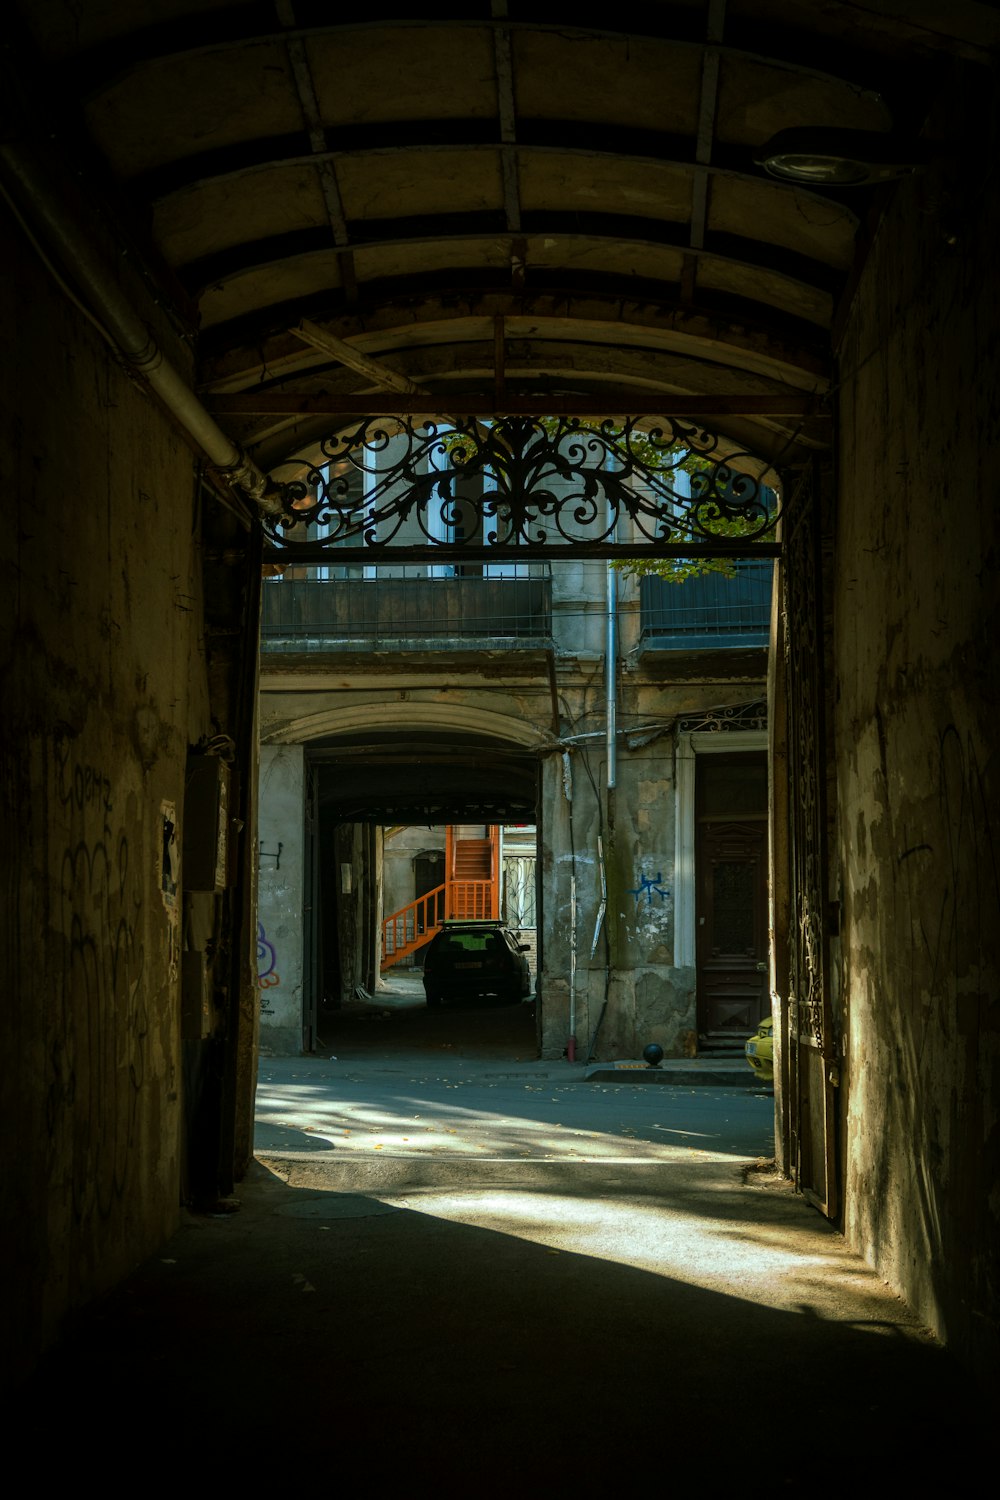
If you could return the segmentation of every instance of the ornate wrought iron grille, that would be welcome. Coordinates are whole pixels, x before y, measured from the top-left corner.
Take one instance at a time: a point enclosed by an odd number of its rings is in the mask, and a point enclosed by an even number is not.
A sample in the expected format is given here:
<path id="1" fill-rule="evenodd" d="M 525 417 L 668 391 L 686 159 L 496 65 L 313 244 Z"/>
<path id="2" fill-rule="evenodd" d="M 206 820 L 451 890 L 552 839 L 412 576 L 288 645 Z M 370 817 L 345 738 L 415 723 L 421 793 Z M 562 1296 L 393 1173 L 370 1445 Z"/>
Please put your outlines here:
<path id="1" fill-rule="evenodd" d="M 755 700 L 751 703 L 711 708 L 698 715 L 677 720 L 676 728 L 679 733 L 745 731 L 749 730 L 764 731 L 768 728 L 767 700 Z"/>
<path id="2" fill-rule="evenodd" d="M 776 555 L 777 476 L 751 454 L 739 451 L 698 425 L 670 418 L 499 417 L 489 422 L 461 417 L 418 420 L 373 416 L 323 441 L 310 457 L 275 470 L 272 477 L 283 485 L 282 514 L 267 521 L 271 553 L 304 562 L 328 560 L 334 550 L 339 561 L 427 560 L 428 548 L 469 561 L 554 555 L 616 557 L 721 555 L 730 557 Z"/>
<path id="3" fill-rule="evenodd" d="M 783 571 L 789 726 L 790 820 L 794 925 L 790 958 L 792 997 L 797 1006 L 799 1038 L 823 1052 L 827 1041 L 827 1006 L 825 988 L 825 780 L 823 768 L 822 700 L 820 686 L 823 658 L 821 639 L 817 506 L 812 471 L 808 469 L 793 499 L 786 565 Z"/>
<path id="4" fill-rule="evenodd" d="M 835 1091 L 838 1078 L 828 976 L 827 867 L 827 748 L 825 728 L 825 651 L 819 474 L 812 466 L 789 499 L 783 597 L 787 709 L 789 864 L 791 929 L 789 947 L 789 1029 L 790 1139 L 795 1180 L 805 1196 L 831 1218 L 836 1212 L 839 1197 Z"/>

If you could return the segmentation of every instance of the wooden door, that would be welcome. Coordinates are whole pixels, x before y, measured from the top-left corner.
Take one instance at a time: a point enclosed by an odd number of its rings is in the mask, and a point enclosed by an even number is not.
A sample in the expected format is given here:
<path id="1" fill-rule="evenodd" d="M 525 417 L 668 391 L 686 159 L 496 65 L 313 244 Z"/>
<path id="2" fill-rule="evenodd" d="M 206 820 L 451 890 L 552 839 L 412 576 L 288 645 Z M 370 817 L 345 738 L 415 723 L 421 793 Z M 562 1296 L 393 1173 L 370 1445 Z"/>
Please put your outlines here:
<path id="1" fill-rule="evenodd" d="M 765 818 L 742 820 L 706 820 L 699 823 L 696 863 L 698 873 L 697 932 L 698 996 L 698 1031 L 704 1037 L 724 1035 L 746 1038 L 770 1011 L 767 984 L 768 933 L 767 912 L 767 827 Z"/>

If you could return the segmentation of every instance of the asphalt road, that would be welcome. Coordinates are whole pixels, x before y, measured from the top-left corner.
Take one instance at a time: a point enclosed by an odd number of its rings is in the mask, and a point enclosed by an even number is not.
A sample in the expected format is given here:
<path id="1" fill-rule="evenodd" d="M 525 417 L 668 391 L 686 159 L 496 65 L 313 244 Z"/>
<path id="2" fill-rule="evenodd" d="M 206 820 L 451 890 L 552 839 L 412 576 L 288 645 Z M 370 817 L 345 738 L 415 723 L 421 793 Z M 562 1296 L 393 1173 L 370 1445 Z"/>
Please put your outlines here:
<path id="1" fill-rule="evenodd" d="M 207 1214 L 183 1214 L 178 1232 L 107 1299 L 82 1315 L 8 1416 L 20 1452 L 43 1454 L 49 1481 L 77 1483 L 81 1460 L 102 1440 L 140 1451 L 159 1483 L 395 1489 L 408 1496 L 484 1500 L 516 1494 L 581 1497 L 683 1487 L 710 1496 L 889 1494 L 934 1483 L 930 1438 L 947 1445 L 949 1491 L 981 1484 L 978 1446 L 993 1429 L 981 1397 L 913 1314 L 768 1165 L 774 1100 L 745 1090 L 583 1083 L 569 1064 L 541 1065 L 501 1044 L 504 1020 L 486 1015 L 466 1028 L 409 1014 L 394 1041 L 392 1018 L 342 1023 L 335 1048 L 315 1057 L 261 1061 L 256 1160 L 233 1201 Z"/>
<path id="2" fill-rule="evenodd" d="M 366 1069 L 329 1057 L 262 1060 L 257 1095 L 255 1146 L 258 1156 L 308 1153 L 336 1161 L 379 1153 L 402 1158 L 652 1163 L 748 1160 L 773 1156 L 773 1097 L 742 1090 L 558 1081 L 558 1069 L 502 1072 L 497 1064 L 408 1059 L 423 1065 L 390 1072 L 375 1066 Z"/>

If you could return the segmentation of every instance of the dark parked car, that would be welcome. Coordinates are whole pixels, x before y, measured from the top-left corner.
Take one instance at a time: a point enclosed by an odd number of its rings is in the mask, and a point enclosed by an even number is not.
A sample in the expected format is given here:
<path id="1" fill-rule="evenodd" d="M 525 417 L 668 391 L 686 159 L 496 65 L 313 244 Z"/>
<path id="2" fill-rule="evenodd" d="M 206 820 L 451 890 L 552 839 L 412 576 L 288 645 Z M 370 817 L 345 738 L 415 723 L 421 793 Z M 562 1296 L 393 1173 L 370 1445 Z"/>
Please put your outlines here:
<path id="1" fill-rule="evenodd" d="M 504 1003 L 517 1004 L 531 993 L 530 967 L 525 955 L 527 945 L 519 944 L 511 931 L 500 921 L 448 921 L 426 947 L 423 981 L 428 1006 L 439 1006 L 445 1001 L 495 994 Z"/>

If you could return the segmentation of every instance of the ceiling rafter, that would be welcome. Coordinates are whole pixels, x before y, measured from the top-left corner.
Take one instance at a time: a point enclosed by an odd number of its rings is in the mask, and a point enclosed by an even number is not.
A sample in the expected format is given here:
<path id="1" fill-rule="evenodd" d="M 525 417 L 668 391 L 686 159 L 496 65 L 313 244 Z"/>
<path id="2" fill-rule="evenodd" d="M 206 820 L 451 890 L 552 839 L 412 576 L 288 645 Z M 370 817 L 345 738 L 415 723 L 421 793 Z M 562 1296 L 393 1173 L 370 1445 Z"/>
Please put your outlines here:
<path id="1" fill-rule="evenodd" d="M 312 154 L 334 244 L 337 249 L 341 278 L 347 301 L 357 302 L 357 280 L 344 209 L 335 167 L 335 158 L 327 149 L 326 135 L 304 42 L 295 32 L 296 21 L 293 0 L 274 0 L 275 10 L 279 20 L 286 29 L 288 38 L 286 45 L 297 95 L 306 125 Z"/>
<path id="2" fill-rule="evenodd" d="M 689 168 L 696 166 L 695 138 L 664 132 L 581 121 L 521 118 L 518 123 L 518 151 L 616 159 Z M 154 203 L 176 194 L 253 173 L 311 162 L 313 156 L 305 136 L 296 133 L 255 139 L 179 158 L 131 178 L 129 187 Z M 441 151 L 480 151 L 501 146 L 496 121 L 457 118 L 446 120 L 404 120 L 392 124 L 376 123 L 351 128 L 327 127 L 325 132 L 331 157 L 360 159 Z M 781 190 L 783 185 L 754 167 L 750 149 L 721 144 L 716 151 L 717 169 Z M 792 186 L 791 191 L 845 207 L 842 197 L 816 189 Z"/>
<path id="3" fill-rule="evenodd" d="M 437 405 L 461 403 L 462 416 L 561 416 L 600 417 L 618 410 L 633 410 L 648 402 L 677 416 L 722 414 L 726 415 L 815 417 L 825 415 L 824 397 L 795 394 L 763 395 L 740 393 L 658 394 L 642 392 L 633 387 L 588 396 L 565 393 L 525 395 L 507 394 L 499 404 L 490 396 L 469 396 L 443 390 L 434 393 L 415 391 L 411 380 L 406 393 L 400 384 L 384 390 L 350 395 L 247 391 L 240 393 L 205 397 L 206 408 L 216 415 L 298 414 L 365 415 L 383 412 L 401 416 L 439 415 Z"/>
<path id="4" fill-rule="evenodd" d="M 493 41 L 496 77 L 498 114 L 500 130 L 504 207 L 508 230 L 515 234 L 519 233 L 521 226 L 521 202 L 518 176 L 516 103 L 513 60 L 509 30 L 498 25 L 493 31 Z M 490 0 L 494 19 L 502 21 L 506 18 L 508 7 L 505 0 Z"/>
<path id="5" fill-rule="evenodd" d="M 691 309 L 680 306 L 680 283 L 632 277 L 629 293 L 641 302 L 658 304 L 658 312 L 676 313 L 676 324 L 686 330 L 702 323 L 705 339 L 724 345 L 730 339 L 747 346 L 780 344 L 822 359 L 829 337 L 823 326 L 763 302 L 724 291 L 700 288 L 697 302 Z M 262 339 L 305 318 L 320 322 L 342 316 L 350 310 L 343 296 L 325 291 L 254 310 L 233 319 L 205 326 L 200 345 L 207 355 L 225 345 L 244 342 L 259 347 Z M 382 303 L 440 295 L 465 296 L 501 296 L 505 290 L 502 279 L 477 267 L 405 275 L 370 282 L 365 285 L 364 328 Z M 556 270 L 551 277 L 533 273 L 532 289 L 571 303 L 575 298 L 620 297 L 621 278 L 612 273 L 578 273 Z"/>
<path id="6" fill-rule="evenodd" d="M 258 372 L 272 350 L 297 343 L 287 331 L 305 317 L 320 323 L 336 321 L 341 338 L 417 325 L 426 317 L 554 316 L 565 322 L 607 328 L 610 341 L 620 337 L 622 326 L 681 336 L 693 346 L 713 346 L 715 362 L 730 359 L 783 376 L 800 370 L 810 383 L 828 375 L 827 341 L 816 326 L 775 314 L 762 324 L 751 319 L 753 309 L 742 305 L 681 309 L 669 286 L 631 279 L 626 296 L 618 278 L 561 276 L 558 284 L 547 285 L 537 275 L 530 291 L 519 295 L 489 274 L 457 276 L 451 274 L 387 279 L 369 286 L 364 318 L 343 305 L 343 299 L 323 293 L 287 300 L 207 328 L 200 341 L 207 372 L 221 362 L 250 360 Z"/>
<path id="7" fill-rule="evenodd" d="M 414 32 L 433 29 L 531 31 L 611 41 L 628 40 L 634 44 L 662 44 L 699 51 L 706 45 L 700 11 L 684 6 L 630 4 L 628 28 L 580 25 L 578 5 L 533 5 L 531 19 L 491 16 L 484 11 L 470 17 L 468 6 L 439 6 L 437 15 L 400 15 L 400 7 L 366 4 L 363 19 L 354 13 L 331 19 L 329 5 L 298 2 L 298 16 L 315 15 L 313 25 L 301 20 L 293 35 L 308 40 L 379 29 L 404 29 Z M 144 67 L 227 51 L 243 50 L 286 41 L 287 33 L 274 30 L 271 5 L 258 4 L 199 11 L 197 28 L 187 18 L 133 30 L 125 41 L 101 43 L 76 54 L 64 82 L 79 89 L 81 77 L 86 80 L 86 97 L 93 98 Z M 860 47 L 787 24 L 768 28 L 766 50 L 759 49 L 760 27 L 745 25 L 738 34 L 745 45 L 723 47 L 720 55 L 840 83 L 859 94 L 888 94 L 897 70 L 882 50 L 861 51 Z M 923 58 L 930 68 L 938 51 L 915 27 L 906 39 L 915 58 Z M 992 63 L 989 49 L 953 41 L 952 51 L 973 61 Z"/>
<path id="8" fill-rule="evenodd" d="M 346 367 L 370 379 L 374 379 L 393 391 L 411 394 L 426 394 L 416 382 L 383 362 L 368 355 L 307 320 L 304 320 L 291 331 L 295 337 Z"/>
<path id="9" fill-rule="evenodd" d="M 627 243 L 657 249 L 685 249 L 688 238 L 686 225 L 667 220 L 642 219 L 616 214 L 551 213 L 525 216 L 523 237 Z M 290 259 L 324 253 L 330 248 L 325 229 L 307 228 L 233 246 L 177 268 L 180 279 L 191 290 L 203 289 Z M 456 242 L 494 244 L 502 222 L 490 211 L 475 211 L 463 214 L 426 215 L 416 219 L 367 221 L 350 225 L 352 246 L 358 249 Z M 697 253 L 701 258 L 751 268 L 832 296 L 842 288 L 846 274 L 802 254 L 741 236 L 714 233 Z"/>
<path id="10" fill-rule="evenodd" d="M 708 0 L 706 31 L 706 46 L 703 54 L 699 96 L 698 121 L 695 145 L 695 165 L 692 175 L 692 193 L 689 240 L 692 252 L 701 251 L 704 247 L 711 183 L 707 168 L 711 161 L 716 119 L 720 64 L 718 45 L 723 41 L 726 0 Z M 684 256 L 681 277 L 681 297 L 686 306 L 694 302 L 699 257 L 695 253 Z"/>
<path id="11" fill-rule="evenodd" d="M 709 176 L 722 175 L 802 201 L 836 209 L 845 222 L 855 226 L 860 216 L 842 195 L 766 177 L 753 164 L 750 149 L 715 143 L 711 163 L 698 167 L 694 138 L 573 121 L 519 121 L 518 152 L 523 154 L 585 158 L 637 167 L 674 167 L 683 171 L 700 170 Z M 177 195 L 231 182 L 252 174 L 315 164 L 315 157 L 302 136 L 294 135 L 259 139 L 179 159 L 130 180 L 129 188 L 153 204 L 164 204 Z M 494 123 L 459 120 L 444 122 L 405 121 L 394 127 L 391 136 L 383 125 L 350 132 L 326 130 L 330 159 L 377 160 L 385 156 L 402 157 L 439 152 L 479 153 L 499 146 Z M 866 202 L 870 192 L 862 190 L 860 200 L 855 193 L 854 204 Z"/>
<path id="12" fill-rule="evenodd" d="M 508 326 L 507 371 L 513 391 L 564 392 L 571 389 L 582 396 L 614 386 L 657 394 L 650 399 L 661 400 L 670 394 L 719 396 L 730 391 L 749 397 L 804 397 L 823 394 L 827 382 L 816 378 L 780 379 L 724 364 L 707 362 L 659 343 L 654 333 L 618 323 L 614 343 L 587 336 L 578 324 L 576 338 L 543 320 L 525 333 L 526 318 L 517 317 Z M 439 393 L 481 389 L 494 355 L 489 319 L 483 317 L 475 329 L 461 322 L 445 328 L 434 322 L 421 338 L 416 324 L 405 343 L 398 342 L 399 329 L 382 335 L 353 331 L 350 343 L 325 329 L 320 330 L 338 352 L 327 357 L 319 349 L 299 348 L 299 336 L 273 341 L 266 352 L 267 374 L 263 379 L 259 363 L 204 381 L 200 386 L 203 401 L 217 395 L 241 396 L 251 389 L 263 395 L 356 396 L 379 385 L 373 366 L 399 377 L 404 360 L 407 378 Z M 346 367 L 339 352 L 346 343 L 356 367 L 364 357 L 372 361 L 368 373 Z M 382 387 L 399 389 L 398 380 L 383 378 Z"/>

